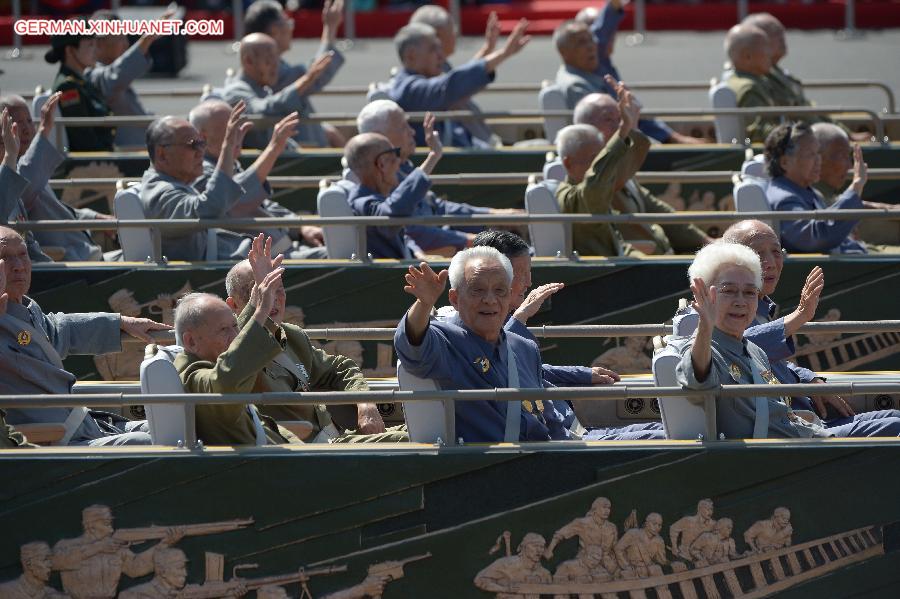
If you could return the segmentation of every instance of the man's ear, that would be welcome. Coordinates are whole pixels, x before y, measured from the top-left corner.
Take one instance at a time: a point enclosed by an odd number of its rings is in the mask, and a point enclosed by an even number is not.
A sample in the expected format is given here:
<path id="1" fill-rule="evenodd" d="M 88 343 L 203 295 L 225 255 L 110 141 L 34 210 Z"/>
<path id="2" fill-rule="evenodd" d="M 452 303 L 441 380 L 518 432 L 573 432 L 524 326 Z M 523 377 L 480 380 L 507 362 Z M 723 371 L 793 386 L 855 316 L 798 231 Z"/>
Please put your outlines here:
<path id="1" fill-rule="evenodd" d="M 181 336 L 181 342 L 183 349 L 192 353 L 196 346 L 195 340 L 192 331 L 182 331 Z"/>
<path id="2" fill-rule="evenodd" d="M 458 290 L 451 288 L 448 293 L 450 303 L 458 312 Z"/>
<path id="3" fill-rule="evenodd" d="M 234 299 L 230 296 L 228 296 L 225 300 L 226 304 L 235 312 L 239 312 L 239 309 Z"/>

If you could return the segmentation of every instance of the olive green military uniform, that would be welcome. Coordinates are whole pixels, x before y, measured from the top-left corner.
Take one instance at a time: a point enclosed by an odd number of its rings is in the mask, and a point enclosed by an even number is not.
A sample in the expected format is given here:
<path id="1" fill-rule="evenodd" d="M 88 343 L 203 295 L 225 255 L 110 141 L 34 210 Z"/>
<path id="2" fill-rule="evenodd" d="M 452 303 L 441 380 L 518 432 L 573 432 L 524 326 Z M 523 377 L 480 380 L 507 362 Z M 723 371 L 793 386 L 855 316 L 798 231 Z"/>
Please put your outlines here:
<path id="1" fill-rule="evenodd" d="M 65 65 L 61 65 L 52 90 L 62 92 L 59 102 L 59 108 L 63 117 L 102 117 L 111 116 L 110 110 L 99 90 L 78 73 Z M 115 135 L 115 128 L 105 127 L 66 127 L 70 151 L 113 151 L 113 142 Z"/>
<path id="2" fill-rule="evenodd" d="M 776 102 L 770 82 L 767 78 L 739 71 L 735 71 L 727 80 L 728 86 L 735 92 L 737 99 L 737 106 L 741 108 L 762 107 L 774 107 L 780 105 Z M 780 124 L 781 118 L 774 115 L 759 115 L 746 125 L 746 135 L 753 142 L 764 142 L 769 133 Z"/>
<path id="3" fill-rule="evenodd" d="M 576 184 L 568 178 L 559 185 L 556 194 L 561 213 L 580 213 L 603 214 L 615 213 L 612 207 L 616 183 L 622 168 L 626 166 L 628 150 L 634 142 L 631 135 L 623 141 L 616 132 L 594 160 L 587 172 L 583 181 Z M 615 256 L 635 253 L 632 247 L 624 242 L 618 229 L 610 223 L 593 223 L 579 224 L 572 224 L 573 249 L 583 256 Z"/>
<path id="4" fill-rule="evenodd" d="M 11 448 L 23 446 L 34 446 L 27 442 L 27 440 L 23 434 L 15 429 L 11 426 L 6 424 L 4 411 L 0 409 L 0 448 Z"/>
<path id="5" fill-rule="evenodd" d="M 802 84 L 800 81 L 789 74 L 776 65 L 772 67 L 769 73 L 765 78 L 769 85 L 773 99 L 777 106 L 810 106 L 811 104 L 805 97 Z"/>
<path id="6" fill-rule="evenodd" d="M 628 149 L 616 186 L 621 188 L 616 192 L 612 205 L 615 210 L 623 214 L 644 213 L 667 214 L 677 212 L 670 205 L 659 199 L 646 188 L 640 185 L 633 177 L 643 164 L 650 146 L 650 139 L 640 131 L 633 131 L 630 135 L 633 142 L 632 147 Z M 651 240 L 656 246 L 655 255 L 674 253 L 692 254 L 706 243 L 706 234 L 695 225 L 673 225 L 645 224 L 619 224 L 615 226 L 626 240 Z M 622 177 L 628 177 L 622 185 Z"/>

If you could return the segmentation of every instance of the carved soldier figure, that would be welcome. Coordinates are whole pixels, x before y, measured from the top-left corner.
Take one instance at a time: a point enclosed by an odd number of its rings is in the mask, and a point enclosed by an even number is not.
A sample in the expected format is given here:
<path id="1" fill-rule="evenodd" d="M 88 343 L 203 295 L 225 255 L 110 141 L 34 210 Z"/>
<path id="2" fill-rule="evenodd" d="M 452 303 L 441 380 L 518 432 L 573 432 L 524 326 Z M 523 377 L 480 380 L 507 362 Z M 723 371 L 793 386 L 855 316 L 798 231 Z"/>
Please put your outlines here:
<path id="1" fill-rule="evenodd" d="M 657 513 L 650 513 L 646 518 L 643 528 L 627 530 L 615 546 L 615 554 L 622 571 L 620 577 L 626 579 L 638 577 L 643 578 L 662 575 L 661 566 L 669 563 L 666 556 L 665 544 L 659 533 L 662 529 L 662 516 Z"/>
<path id="2" fill-rule="evenodd" d="M 118 595 L 119 599 L 168 599 L 176 597 L 181 590 L 185 587 L 187 575 L 187 558 L 181 550 L 176 548 L 156 548 L 153 554 L 154 578 L 148 582 L 125 590 Z"/>
<path id="3" fill-rule="evenodd" d="M 485 568 L 475 576 L 474 583 L 479 589 L 496 593 L 496 599 L 539 599 L 539 594 L 522 594 L 513 591 L 513 586 L 517 583 L 550 583 L 552 578 L 548 570 L 542 567 L 540 562 L 546 546 L 546 541 L 541 535 L 534 533 L 527 533 L 517 548 L 517 555 L 500 558 Z"/>
<path id="4" fill-rule="evenodd" d="M 592 504 L 590 509 L 585 517 L 576 519 L 561 528 L 554 534 L 544 556 L 547 560 L 552 558 L 554 549 L 562 540 L 577 536 L 579 540 L 579 549 L 575 559 L 582 558 L 589 547 L 598 546 L 603 552 L 603 566 L 610 574 L 614 574 L 620 568 L 614 556 L 614 547 L 618 538 L 618 533 L 616 525 L 609 521 L 611 510 L 611 501 L 604 497 L 598 497 Z"/>
<path id="5" fill-rule="evenodd" d="M 611 578 L 609 573 L 603 566 L 604 551 L 597 545 L 590 545 L 574 559 L 563 562 L 557 568 L 553 576 L 553 582 L 558 584 L 563 583 L 575 583 L 582 584 L 607 581 Z M 579 594 L 579 599 L 593 599 L 594 593 Z M 556 595 L 554 599 L 569 599 L 569 594 Z"/>
<path id="6" fill-rule="evenodd" d="M 84 534 L 78 538 L 61 540 L 53 548 L 53 568 L 60 571 L 64 591 L 74 599 L 111 599 L 116 596 L 117 587 L 122 574 L 132 578 L 143 576 L 153 571 L 154 565 L 153 558 L 156 550 L 168 547 L 178 542 L 183 537 L 183 531 L 178 528 L 170 529 L 162 540 L 156 545 L 138 554 L 133 553 L 128 547 L 128 543 L 114 538 L 113 517 L 108 506 L 94 505 L 83 509 L 82 516 Z"/>
<path id="7" fill-rule="evenodd" d="M 698 502 L 696 515 L 683 517 L 670 526 L 669 532 L 671 541 L 671 549 L 676 556 L 691 560 L 689 549 L 696 538 L 705 532 L 709 532 L 715 529 L 716 521 L 712 518 L 713 512 L 713 502 L 709 499 L 702 499 Z"/>
<path id="8" fill-rule="evenodd" d="M 696 567 L 700 567 L 727 562 L 740 557 L 736 550 L 735 542 L 731 536 L 733 529 L 733 521 L 728 518 L 721 518 L 716 522 L 715 531 L 702 532 L 692 543 L 688 549 Z"/>
<path id="9" fill-rule="evenodd" d="M 32 542 L 21 545 L 20 556 L 23 573 L 18 579 L 0 584 L 0 596 L 4 599 L 68 599 L 68 596 L 47 585 L 52 569 L 50 546 L 43 542 Z"/>
<path id="10" fill-rule="evenodd" d="M 749 546 L 751 553 L 773 551 L 792 545 L 792 527 L 790 523 L 790 511 L 784 507 L 779 507 L 774 510 L 773 515 L 770 519 L 756 521 L 744 534 L 744 539 Z"/>

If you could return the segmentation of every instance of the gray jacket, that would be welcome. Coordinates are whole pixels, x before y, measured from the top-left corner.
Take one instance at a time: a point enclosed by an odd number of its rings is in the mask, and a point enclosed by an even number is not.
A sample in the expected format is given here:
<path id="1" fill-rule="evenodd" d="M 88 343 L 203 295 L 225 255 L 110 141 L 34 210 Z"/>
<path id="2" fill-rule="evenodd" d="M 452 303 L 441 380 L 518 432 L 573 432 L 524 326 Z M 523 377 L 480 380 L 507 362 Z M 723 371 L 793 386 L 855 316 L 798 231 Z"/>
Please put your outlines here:
<path id="1" fill-rule="evenodd" d="M 310 94 L 319 91 L 331 81 L 345 61 L 344 56 L 332 45 L 322 44 L 317 52 L 316 57 L 320 56 L 330 51 L 335 53 L 328 67 L 317 79 L 310 90 Z M 302 64 L 292 65 L 280 58 L 278 68 L 278 79 L 273 89 L 274 92 L 279 92 L 305 74 L 307 70 L 306 66 Z M 321 124 L 314 123 L 301 125 L 294 139 L 302 144 L 323 147 L 328 146 L 328 142 Z M 302 100 L 305 106 L 301 115 L 314 113 L 314 109 L 307 96 L 302 96 Z"/>
<path id="2" fill-rule="evenodd" d="M 5 223 L 11 221 L 22 221 L 27 220 L 27 214 L 21 197 L 28 187 L 28 181 L 18 173 L 4 165 L 0 165 L 0 219 Z M 31 231 L 24 231 L 24 235 L 29 257 L 33 262 L 43 262 L 50 261 L 50 258 L 43 253 L 37 241 Z"/>
<path id="3" fill-rule="evenodd" d="M 199 191 L 191 185 L 178 181 L 167 175 L 158 172 L 151 165 L 143 175 L 140 192 L 140 200 L 147 219 L 167 219 L 224 218 L 245 191 L 230 177 L 218 170 L 214 171 L 207 184 L 204 192 Z M 163 230 L 161 236 L 162 253 L 172 260 L 206 260 L 207 234 L 206 230 L 182 231 Z M 218 257 L 243 257 L 238 254 L 244 244 L 245 236 L 225 231 L 217 235 Z"/>
<path id="4" fill-rule="evenodd" d="M 131 86 L 132 82 L 147 73 L 152 65 L 152 60 L 140 50 L 137 44 L 133 45 L 110 65 L 98 63 L 86 71 L 85 76 L 103 95 L 107 104 L 114 115 L 145 115 L 149 114 L 142 105 L 136 92 Z M 115 145 L 119 147 L 145 147 L 145 127 L 117 127 Z"/>
<path id="5" fill-rule="evenodd" d="M 601 76 L 596 74 L 583 71 L 564 64 L 557 70 L 556 80 L 556 84 L 565 94 L 567 107 L 573 109 L 582 98 L 592 93 L 609 93 L 609 88 Z"/>
<path id="6" fill-rule="evenodd" d="M 301 118 L 309 116 L 311 107 L 307 99 L 299 94 L 294 86 L 289 86 L 278 92 L 273 92 L 271 88 L 262 86 L 251 80 L 241 71 L 237 76 L 227 82 L 223 91 L 224 99 L 227 103 L 233 106 L 242 100 L 247 104 L 246 115 L 261 115 L 275 117 L 283 117 L 297 110 Z M 248 147 L 262 149 L 267 145 L 273 134 L 273 127 L 254 127 L 246 135 L 244 139 L 244 147 Z"/>
<path id="7" fill-rule="evenodd" d="M 101 313 L 45 314 L 37 303 L 26 296 L 22 304 L 9 302 L 6 314 L 0 317 L 0 395 L 69 394 L 76 377 L 64 369 L 60 361 L 70 354 L 93 355 L 121 351 L 119 314 Z M 64 422 L 71 412 L 71 408 L 27 408 L 7 410 L 7 422 L 11 424 L 40 422 Z M 85 418 L 70 442 L 103 437 L 103 433 L 92 418 Z M 26 335 L 22 321 L 30 325 L 39 334 L 43 334 L 56 355 L 49 355 L 31 334 Z"/>
<path id="8" fill-rule="evenodd" d="M 19 160 L 19 172 L 30 183 L 21 197 L 29 220 L 67 220 L 91 218 L 97 214 L 91 210 L 75 210 L 58 199 L 49 184 L 49 179 L 66 157 L 41 135 L 36 135 L 32 143 L 26 152 Z M 85 231 L 68 231 L 39 231 L 34 234 L 35 239 L 44 246 L 58 246 L 65 249 L 64 261 L 76 261 L 103 260 L 102 251 Z"/>

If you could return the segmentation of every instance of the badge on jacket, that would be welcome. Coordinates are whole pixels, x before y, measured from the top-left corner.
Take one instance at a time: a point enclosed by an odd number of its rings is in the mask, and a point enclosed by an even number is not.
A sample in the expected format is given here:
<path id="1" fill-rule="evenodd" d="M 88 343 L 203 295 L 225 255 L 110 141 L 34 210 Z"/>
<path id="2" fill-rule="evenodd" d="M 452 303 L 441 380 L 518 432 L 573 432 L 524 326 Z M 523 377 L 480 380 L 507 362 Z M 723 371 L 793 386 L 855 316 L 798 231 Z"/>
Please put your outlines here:
<path id="1" fill-rule="evenodd" d="M 771 370 L 762 370 L 761 373 L 761 377 L 769 384 L 780 384 L 780 381 L 775 376 Z"/>
<path id="2" fill-rule="evenodd" d="M 19 345 L 26 346 L 30 344 L 31 340 L 31 334 L 27 331 L 23 330 L 18 333 L 16 338 Z"/>
<path id="3" fill-rule="evenodd" d="M 59 102 L 60 106 L 65 107 L 79 104 L 81 100 L 80 99 L 80 95 L 78 89 L 70 89 L 63 92 L 60 97 Z"/>
<path id="4" fill-rule="evenodd" d="M 489 359 L 486 357 L 477 357 L 473 362 L 473 364 L 480 366 L 482 374 L 486 374 L 490 369 L 491 365 Z"/>
<path id="5" fill-rule="evenodd" d="M 729 371 L 731 375 L 735 382 L 739 382 L 741 377 L 741 371 L 736 363 L 732 363 L 729 367 Z"/>

